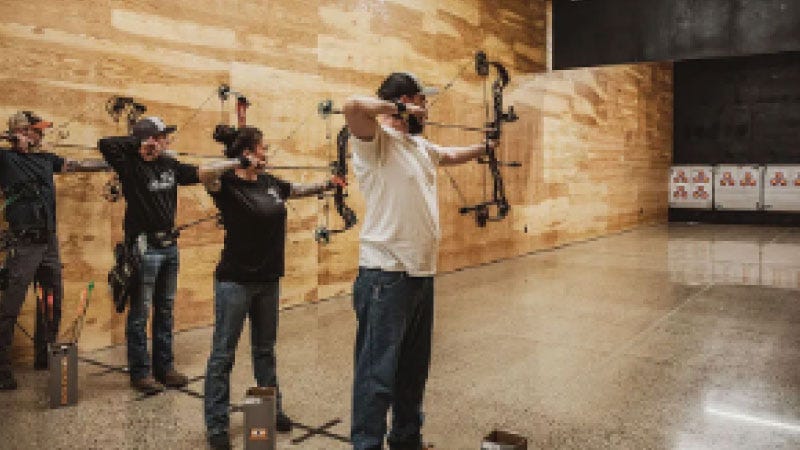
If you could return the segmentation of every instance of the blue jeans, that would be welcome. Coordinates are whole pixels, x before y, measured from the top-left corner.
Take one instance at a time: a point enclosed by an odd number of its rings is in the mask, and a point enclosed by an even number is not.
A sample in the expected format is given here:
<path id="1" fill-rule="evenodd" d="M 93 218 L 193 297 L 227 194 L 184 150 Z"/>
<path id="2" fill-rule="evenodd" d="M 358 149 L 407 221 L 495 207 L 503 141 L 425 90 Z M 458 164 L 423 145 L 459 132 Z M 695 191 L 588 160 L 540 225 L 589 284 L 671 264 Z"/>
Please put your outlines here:
<path id="1" fill-rule="evenodd" d="M 355 450 L 381 449 L 386 431 L 386 416 L 388 409 L 392 408 L 392 426 L 388 441 L 391 448 L 419 449 L 422 443 L 421 430 L 423 421 L 422 402 L 430 362 L 433 321 L 433 300 L 434 283 L 432 277 L 410 277 L 404 272 L 388 272 L 376 269 L 361 268 L 354 284 L 353 302 L 358 323 L 355 347 L 354 379 L 352 400 L 351 441 Z"/>
<path id="2" fill-rule="evenodd" d="M 152 370 L 156 378 L 163 378 L 167 372 L 173 369 L 173 308 L 176 291 L 179 261 L 178 248 L 174 245 L 165 249 L 148 248 L 141 256 L 140 284 L 138 293 L 132 302 L 128 313 L 126 330 L 128 361 L 131 380 L 138 380 L 150 375 L 150 359 L 148 355 L 147 344 L 146 326 L 151 306 L 153 306 L 152 334 L 153 338 L 152 351 Z"/>
<path id="3" fill-rule="evenodd" d="M 235 353 L 245 319 L 249 314 L 250 322 L 252 361 L 255 379 L 259 387 L 275 387 L 277 392 L 276 401 L 277 412 L 282 413 L 282 401 L 277 378 L 275 347 L 278 324 L 279 282 L 251 282 L 245 283 L 221 281 L 215 280 L 215 321 L 211 353 L 208 360 L 205 381 L 204 409 L 207 434 L 212 435 L 229 433 L 230 374 L 235 360 Z"/>

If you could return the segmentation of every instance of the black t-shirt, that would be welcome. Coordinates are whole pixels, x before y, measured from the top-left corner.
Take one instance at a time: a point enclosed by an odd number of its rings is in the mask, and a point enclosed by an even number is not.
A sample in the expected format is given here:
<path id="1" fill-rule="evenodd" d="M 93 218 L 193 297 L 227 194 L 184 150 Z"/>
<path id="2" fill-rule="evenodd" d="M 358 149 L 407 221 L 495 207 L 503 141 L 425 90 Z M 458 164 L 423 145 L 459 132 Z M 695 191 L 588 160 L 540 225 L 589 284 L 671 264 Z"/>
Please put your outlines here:
<path id="1" fill-rule="evenodd" d="M 270 175 L 259 175 L 257 180 L 251 181 L 238 178 L 231 169 L 222 175 L 220 191 L 211 194 L 222 215 L 225 228 L 224 245 L 216 272 L 217 279 L 221 281 L 248 282 L 277 281 L 284 273 L 284 254 L 287 212 L 284 201 L 288 198 L 291 192 L 291 184 Z"/>
<path id="2" fill-rule="evenodd" d="M 98 142 L 98 147 L 104 158 L 119 176 L 126 205 L 124 224 L 126 239 L 145 232 L 167 231 L 174 228 L 175 215 L 177 206 L 177 185 L 187 185 L 200 183 L 197 166 L 181 163 L 174 159 L 163 155 L 153 161 L 144 161 L 139 154 L 140 141 L 136 137 L 125 136 L 104 138 Z"/>
<path id="3" fill-rule="evenodd" d="M 56 228 L 56 211 L 55 188 L 53 177 L 54 172 L 60 172 L 64 164 L 64 159 L 51 153 L 25 153 L 3 149 L 0 152 L 0 187 L 3 191 L 7 204 L 5 211 L 5 216 L 11 230 L 45 229 L 54 232 Z"/>

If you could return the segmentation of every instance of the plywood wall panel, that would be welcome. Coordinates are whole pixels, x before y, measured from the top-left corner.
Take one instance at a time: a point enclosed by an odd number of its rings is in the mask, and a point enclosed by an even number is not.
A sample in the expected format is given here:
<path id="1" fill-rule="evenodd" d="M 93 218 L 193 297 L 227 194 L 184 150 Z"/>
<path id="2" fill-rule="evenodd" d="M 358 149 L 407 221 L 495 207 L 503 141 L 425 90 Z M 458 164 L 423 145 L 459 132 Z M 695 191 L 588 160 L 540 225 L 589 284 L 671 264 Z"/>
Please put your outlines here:
<path id="1" fill-rule="evenodd" d="M 479 48 L 508 67 L 513 81 L 507 89 L 507 104 L 513 104 L 522 119 L 505 127 L 499 156 L 524 163 L 522 168 L 503 170 L 512 213 L 505 221 L 477 229 L 472 218 L 457 213 L 464 200 L 442 170 L 439 185 L 443 240 L 439 265 L 441 270 L 459 269 L 626 228 L 644 222 L 666 219 L 666 169 L 671 151 L 671 67 L 658 65 L 626 66 L 545 74 L 545 2 L 538 0 L 492 1 L 392 0 L 383 2 L 339 1 L 171 0 L 167 1 L 67 0 L 59 2 L 3 2 L 0 6 L 0 79 L 0 113 L 5 116 L 19 109 L 32 109 L 64 126 L 69 134 L 62 142 L 92 146 L 100 136 L 124 133 L 124 124 L 112 122 L 103 108 L 110 95 L 131 95 L 180 128 L 173 149 L 217 156 L 221 147 L 209 138 L 216 123 L 235 120 L 231 103 L 222 112 L 213 92 L 225 82 L 252 100 L 247 119 L 264 130 L 272 148 L 269 158 L 273 164 L 324 165 L 334 156 L 333 139 L 343 123 L 340 115 L 323 121 L 315 112 L 319 100 L 332 99 L 337 107 L 351 94 L 371 94 L 390 71 L 412 70 L 426 82 L 439 86 L 452 85 L 433 101 L 430 120 L 475 125 L 484 123 L 482 80 L 473 73 L 473 53 Z M 98 284 L 82 340 L 83 349 L 124 342 L 124 317 L 114 313 L 104 283 L 114 241 L 121 239 L 122 203 L 107 203 L 100 196 L 108 174 L 58 176 L 58 218 L 66 288 L 64 325 L 74 318 L 80 293 L 90 279 Z M 358 267 L 358 228 L 334 236 L 330 245 L 313 242 L 313 230 L 325 220 L 324 201 L 306 199 L 290 202 L 287 241 L 287 274 L 282 283 L 281 304 L 296 305 L 349 292 Z M 213 272 L 221 247 L 222 231 L 209 222 L 184 232 L 181 238 L 181 264 L 175 326 L 182 330 L 213 322 Z M 470 164 L 447 169 L 468 203 L 481 200 L 486 167 Z M 180 189 L 179 224 L 214 213 L 213 204 L 200 187 Z M 430 128 L 426 133 L 431 140 L 446 145 L 465 145 L 480 141 L 480 134 Z M 296 171 L 277 174 L 291 181 L 316 182 L 328 177 L 320 171 Z M 363 217 L 364 200 L 354 179 L 348 203 Z M 20 323 L 30 328 L 33 303 L 27 302 Z M 93 151 L 63 150 L 70 157 L 98 157 Z M 340 228 L 340 217 L 331 209 L 328 225 Z M 30 345 L 18 338 L 18 354 L 25 355 Z"/>

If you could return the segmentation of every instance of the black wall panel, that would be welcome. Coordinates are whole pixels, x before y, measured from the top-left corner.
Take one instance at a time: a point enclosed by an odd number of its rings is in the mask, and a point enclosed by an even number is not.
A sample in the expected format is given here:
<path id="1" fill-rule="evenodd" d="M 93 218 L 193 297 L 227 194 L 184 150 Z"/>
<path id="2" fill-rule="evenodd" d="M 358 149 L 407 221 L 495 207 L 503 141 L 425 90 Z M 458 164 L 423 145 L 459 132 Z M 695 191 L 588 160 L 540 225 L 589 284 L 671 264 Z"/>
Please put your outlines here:
<path id="1" fill-rule="evenodd" d="M 771 53 L 800 50 L 800 0 L 735 0 L 737 8 L 732 18 L 735 38 L 733 41 L 735 53 L 739 55 Z"/>
<path id="2" fill-rule="evenodd" d="M 788 51 L 800 51 L 800 0 L 553 0 L 553 62 L 556 69 L 647 61 L 671 61 L 774 53 Z"/>
<path id="3" fill-rule="evenodd" d="M 668 212 L 668 220 L 671 222 L 698 222 L 724 224 L 772 225 L 797 227 L 800 226 L 800 214 L 789 212 L 753 211 L 731 211 L 684 209 L 680 209 L 670 208 Z"/>
<path id="4" fill-rule="evenodd" d="M 800 164 L 800 53 L 792 52 L 782 54 L 712 60 L 678 62 L 674 66 L 674 164 L 719 164 L 723 163 Z"/>

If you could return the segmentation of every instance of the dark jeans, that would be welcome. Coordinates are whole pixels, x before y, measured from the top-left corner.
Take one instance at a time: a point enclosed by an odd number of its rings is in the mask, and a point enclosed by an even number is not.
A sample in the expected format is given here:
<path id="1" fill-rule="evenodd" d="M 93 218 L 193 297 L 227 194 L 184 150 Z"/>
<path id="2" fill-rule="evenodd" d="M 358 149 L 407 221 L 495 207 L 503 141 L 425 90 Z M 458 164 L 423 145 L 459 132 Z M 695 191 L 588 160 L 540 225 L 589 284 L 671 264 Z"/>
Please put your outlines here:
<path id="1" fill-rule="evenodd" d="M 266 282 L 244 283 L 220 281 L 215 280 L 215 321 L 211 353 L 208 360 L 205 381 L 205 394 L 204 403 L 205 419 L 208 435 L 229 433 L 230 374 L 235 360 L 235 353 L 245 319 L 249 315 L 250 321 L 252 363 L 256 382 L 259 387 L 278 387 L 275 347 L 279 317 L 278 311 L 279 289 L 279 282 Z M 279 389 L 276 400 L 278 413 L 282 412 L 282 401 Z"/>
<path id="2" fill-rule="evenodd" d="M 417 449 L 421 447 L 422 403 L 430 362 L 433 321 L 433 299 L 434 283 L 432 277 L 410 277 L 406 273 L 360 268 L 354 287 L 353 301 L 358 323 L 355 347 L 351 440 L 355 450 L 381 449 L 387 426 L 386 417 L 388 409 L 392 407 L 392 426 L 388 441 L 392 448 Z"/>
<path id="3" fill-rule="evenodd" d="M 178 248 L 174 245 L 163 249 L 149 248 L 141 256 L 141 277 L 139 290 L 132 300 L 128 314 L 126 330 L 128 361 L 131 380 L 137 380 L 150 376 L 150 359 L 148 355 L 146 327 L 151 305 L 153 306 L 152 332 L 153 341 L 152 348 L 152 369 L 155 376 L 160 379 L 173 368 L 173 308 L 176 291 L 179 262 Z"/>
<path id="4" fill-rule="evenodd" d="M 0 372 L 11 372 L 10 354 L 15 324 L 26 296 L 29 286 L 34 280 L 42 286 L 45 297 L 52 292 L 53 297 L 52 314 L 45 315 L 38 305 L 34 337 L 35 357 L 38 362 L 47 363 L 47 342 L 55 342 L 61 317 L 61 301 L 63 294 L 62 274 L 57 235 L 51 232 L 45 243 L 33 243 L 23 240 L 13 245 L 9 250 L 6 265 L 9 271 L 9 285 L 0 298 Z"/>

